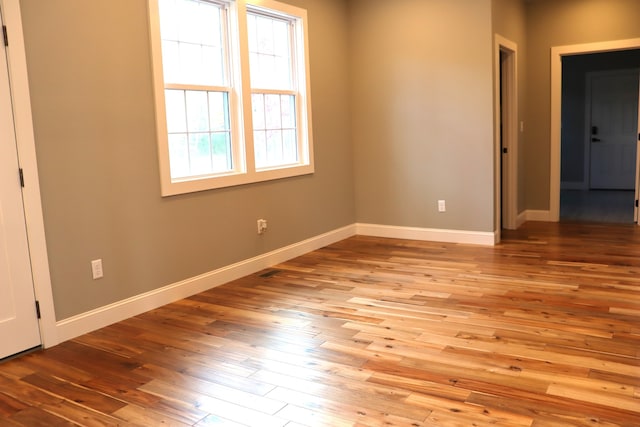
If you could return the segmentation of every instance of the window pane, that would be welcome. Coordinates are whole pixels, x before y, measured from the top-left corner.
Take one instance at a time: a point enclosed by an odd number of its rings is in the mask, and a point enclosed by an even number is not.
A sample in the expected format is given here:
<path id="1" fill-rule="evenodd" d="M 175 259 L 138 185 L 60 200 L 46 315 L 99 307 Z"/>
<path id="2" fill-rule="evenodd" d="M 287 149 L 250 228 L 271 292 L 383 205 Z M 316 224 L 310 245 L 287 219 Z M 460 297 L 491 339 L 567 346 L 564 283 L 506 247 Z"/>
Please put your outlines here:
<path id="1" fill-rule="evenodd" d="M 178 90 L 165 90 L 165 98 L 167 122 L 167 129 L 169 133 L 173 133 L 186 132 L 187 128 L 186 123 L 186 115 L 184 91 Z"/>
<path id="2" fill-rule="evenodd" d="M 267 166 L 273 166 L 282 164 L 283 155 L 282 150 L 282 131 L 277 130 L 275 131 L 267 131 L 266 134 Z"/>
<path id="3" fill-rule="evenodd" d="M 192 84 L 215 86 L 225 86 L 227 82 L 226 74 L 225 51 L 222 41 L 228 38 L 224 35 L 225 27 L 222 23 L 222 6 L 204 1 L 194 0 L 160 0 L 160 20 L 163 51 L 163 66 L 165 77 L 165 83 Z"/>
<path id="4" fill-rule="evenodd" d="M 179 52 L 180 74 L 178 83 L 200 84 L 201 83 L 198 78 L 200 68 L 202 61 L 202 57 L 201 46 L 184 43 L 180 43 L 179 48 Z"/>
<path id="5" fill-rule="evenodd" d="M 178 2 L 179 8 L 178 12 L 179 26 L 179 39 L 184 42 L 191 43 L 200 43 L 200 34 L 201 29 L 199 26 L 199 7 L 200 5 L 198 1 L 190 0 L 183 0 Z"/>
<path id="6" fill-rule="evenodd" d="M 294 163 L 298 161 L 298 147 L 296 141 L 296 131 L 291 129 L 283 130 L 283 159 L 284 163 Z"/>
<path id="7" fill-rule="evenodd" d="M 190 175 L 202 175 L 210 173 L 213 171 L 212 166 L 212 157 L 210 139 L 210 135 L 207 133 L 189 134 Z"/>
<path id="8" fill-rule="evenodd" d="M 274 54 L 273 26 L 273 19 L 262 16 L 258 16 L 255 22 L 256 24 L 256 32 L 257 38 L 258 52 L 262 54 Z"/>
<path id="9" fill-rule="evenodd" d="M 257 26 L 256 22 L 257 16 L 252 14 L 247 14 L 247 29 L 249 48 L 249 52 L 258 52 L 257 45 L 257 37 L 256 26 Z"/>
<path id="10" fill-rule="evenodd" d="M 230 131 L 230 126 L 228 95 L 226 92 L 209 92 L 209 113 L 210 129 L 216 131 Z"/>
<path id="11" fill-rule="evenodd" d="M 274 54 L 280 57 L 288 58 L 289 56 L 290 43 L 289 32 L 289 26 L 287 22 L 282 21 L 278 20 L 273 20 L 274 42 Z"/>
<path id="12" fill-rule="evenodd" d="M 170 134 L 168 137 L 170 160 L 170 168 L 171 178 L 178 178 L 187 176 L 190 174 L 189 161 L 189 154 L 186 134 Z"/>
<path id="13" fill-rule="evenodd" d="M 203 85 L 214 86 L 225 86 L 224 76 L 225 72 L 224 70 L 223 51 L 220 47 L 205 47 L 202 48 L 202 61 L 201 65 L 198 69 L 198 73 L 195 79 L 195 83 Z"/>
<path id="14" fill-rule="evenodd" d="M 178 30 L 180 21 L 178 16 L 179 12 L 179 7 L 176 2 L 176 0 L 159 0 L 160 18 L 160 23 L 162 34 L 162 39 L 171 40 L 177 40 L 179 32 Z"/>
<path id="15" fill-rule="evenodd" d="M 197 24 L 199 38 L 199 42 L 205 45 L 217 47 L 221 47 L 222 43 L 221 36 L 222 32 L 221 27 L 221 11 L 219 7 L 211 4 L 201 3 L 201 7 L 199 8 Z"/>
<path id="16" fill-rule="evenodd" d="M 258 54 L 257 57 L 257 69 L 250 73 L 256 78 L 252 78 L 252 86 L 260 88 L 264 88 L 281 89 L 282 87 L 278 85 L 281 79 L 277 75 L 276 65 L 275 63 L 276 59 L 275 56 Z"/>
<path id="17" fill-rule="evenodd" d="M 212 134 L 213 150 L 213 170 L 216 172 L 221 172 L 228 171 L 232 169 L 231 141 L 229 132 L 216 132 Z"/>
<path id="18" fill-rule="evenodd" d="M 197 175 L 205 175 L 233 170 L 233 159 L 232 154 L 228 96 L 227 92 L 171 90 L 165 90 L 165 98 L 167 106 L 167 122 L 169 134 L 169 143 L 171 174 L 171 178 L 182 178 Z"/>
<path id="19" fill-rule="evenodd" d="M 257 168 L 262 168 L 269 165 L 267 164 L 266 145 L 266 132 L 261 130 L 259 131 L 254 131 L 254 147 L 255 163 Z"/>
<path id="20" fill-rule="evenodd" d="M 274 73 L 274 79 L 273 83 L 275 87 L 280 88 L 292 88 L 293 86 L 291 75 L 291 64 L 289 58 L 280 57 L 276 57 L 273 65 Z"/>
<path id="21" fill-rule="evenodd" d="M 176 82 L 180 80 L 179 44 L 177 42 L 162 40 L 162 49 L 163 69 L 165 82 Z"/>
<path id="22" fill-rule="evenodd" d="M 253 121 L 254 127 L 254 146 L 256 167 L 261 168 L 278 166 L 295 163 L 299 160 L 296 121 L 296 115 L 295 96 L 286 94 L 267 94 L 253 93 L 252 98 Z"/>
<path id="23" fill-rule="evenodd" d="M 189 132 L 194 132 L 209 131 L 209 114 L 208 107 L 207 92 L 203 91 L 186 91 L 187 124 L 187 128 Z"/>
<path id="24" fill-rule="evenodd" d="M 282 95 L 280 98 L 281 105 L 282 123 L 282 128 L 295 128 L 296 126 L 295 98 L 295 96 L 291 95 Z"/>
<path id="25" fill-rule="evenodd" d="M 292 75 L 292 41 L 290 31 L 290 23 L 282 19 L 250 13 L 248 17 L 248 25 L 251 83 L 254 88 L 292 90 L 294 86 Z"/>
<path id="26" fill-rule="evenodd" d="M 280 95 L 267 94 L 269 95 L 265 95 L 265 115 L 266 129 L 277 129 L 281 128 L 281 122 L 280 99 Z"/>

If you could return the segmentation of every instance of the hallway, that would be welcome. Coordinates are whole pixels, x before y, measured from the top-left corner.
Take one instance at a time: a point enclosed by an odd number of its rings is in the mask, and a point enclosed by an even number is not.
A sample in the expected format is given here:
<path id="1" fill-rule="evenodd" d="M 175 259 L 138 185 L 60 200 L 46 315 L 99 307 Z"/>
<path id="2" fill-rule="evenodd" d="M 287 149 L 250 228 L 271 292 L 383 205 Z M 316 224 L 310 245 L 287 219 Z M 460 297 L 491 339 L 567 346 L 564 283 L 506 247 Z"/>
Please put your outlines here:
<path id="1" fill-rule="evenodd" d="M 634 191 L 628 190 L 593 190 L 589 191 L 577 190 L 561 190 L 561 197 L 560 220 L 566 222 L 622 223 L 626 224 L 630 224 L 634 222 Z"/>

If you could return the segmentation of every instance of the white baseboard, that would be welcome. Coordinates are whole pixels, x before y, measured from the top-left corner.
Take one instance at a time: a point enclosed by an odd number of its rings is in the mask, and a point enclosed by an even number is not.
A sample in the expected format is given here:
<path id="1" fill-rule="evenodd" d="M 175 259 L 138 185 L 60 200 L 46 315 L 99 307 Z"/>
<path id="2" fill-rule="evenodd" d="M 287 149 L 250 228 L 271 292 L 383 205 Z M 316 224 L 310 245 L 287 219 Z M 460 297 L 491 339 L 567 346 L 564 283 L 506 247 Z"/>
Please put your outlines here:
<path id="1" fill-rule="evenodd" d="M 369 236 L 393 238 L 456 243 L 486 245 L 494 246 L 496 242 L 497 236 L 494 232 L 486 232 L 424 228 L 393 226 L 357 223 L 356 226 L 356 234 Z"/>
<path id="2" fill-rule="evenodd" d="M 529 221 L 539 221 L 550 222 L 551 220 L 550 210 L 526 210 L 525 212 L 526 220 Z"/>
<path id="3" fill-rule="evenodd" d="M 356 234 L 381 237 L 482 245 L 495 245 L 497 235 L 492 232 L 482 232 L 390 226 L 371 224 L 353 224 L 276 250 L 175 283 L 62 320 L 56 323 L 57 342 L 51 342 L 48 347 L 170 303 L 193 295 L 248 275 L 352 236 Z"/>
<path id="4" fill-rule="evenodd" d="M 62 342 L 170 303 L 193 295 L 248 275 L 352 236 L 356 233 L 356 225 L 350 225 L 273 251 L 227 266 L 148 292 L 59 321 L 56 324 L 58 342 Z"/>

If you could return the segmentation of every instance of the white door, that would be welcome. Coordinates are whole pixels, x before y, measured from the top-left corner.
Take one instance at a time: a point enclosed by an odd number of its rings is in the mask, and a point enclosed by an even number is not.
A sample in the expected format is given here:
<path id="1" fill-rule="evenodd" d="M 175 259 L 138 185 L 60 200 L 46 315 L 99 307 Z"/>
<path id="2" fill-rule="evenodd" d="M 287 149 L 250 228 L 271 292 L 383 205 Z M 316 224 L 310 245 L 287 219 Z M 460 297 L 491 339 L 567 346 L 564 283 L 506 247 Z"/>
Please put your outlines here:
<path id="1" fill-rule="evenodd" d="M 0 252 L 0 359 L 31 348 L 41 345 L 33 285 L 19 173 L 18 159 L 8 74 L 6 50 L 4 43 L 0 42 Z"/>
<path id="2" fill-rule="evenodd" d="M 590 126 L 590 189 L 605 189 L 634 190 L 636 178 L 636 164 L 638 117 L 638 91 L 639 75 L 637 70 L 625 70 L 621 71 L 597 73 L 590 74 L 591 115 Z"/>

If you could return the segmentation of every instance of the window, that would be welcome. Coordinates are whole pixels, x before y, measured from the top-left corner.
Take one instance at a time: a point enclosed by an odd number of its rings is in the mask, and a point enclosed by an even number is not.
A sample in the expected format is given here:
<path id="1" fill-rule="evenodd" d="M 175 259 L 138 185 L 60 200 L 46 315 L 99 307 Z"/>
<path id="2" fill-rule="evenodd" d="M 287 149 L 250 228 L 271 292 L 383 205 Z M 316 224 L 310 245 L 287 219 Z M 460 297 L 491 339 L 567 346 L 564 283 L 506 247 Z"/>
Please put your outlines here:
<path id="1" fill-rule="evenodd" d="M 313 167 L 306 25 L 306 11 L 278 2 L 262 0 L 149 0 L 156 111 L 162 194 L 171 195 L 312 173 Z"/>

